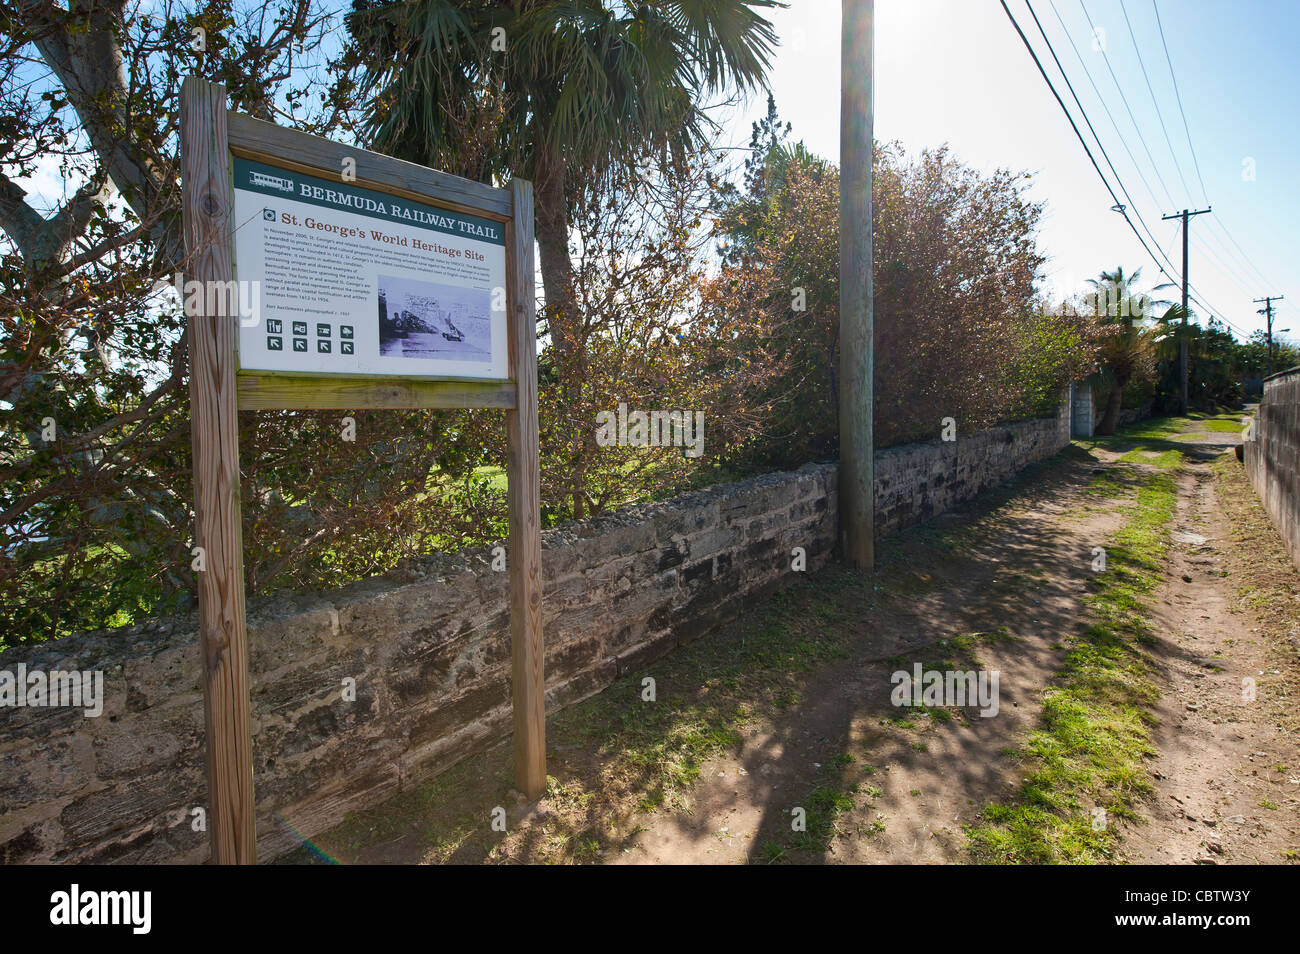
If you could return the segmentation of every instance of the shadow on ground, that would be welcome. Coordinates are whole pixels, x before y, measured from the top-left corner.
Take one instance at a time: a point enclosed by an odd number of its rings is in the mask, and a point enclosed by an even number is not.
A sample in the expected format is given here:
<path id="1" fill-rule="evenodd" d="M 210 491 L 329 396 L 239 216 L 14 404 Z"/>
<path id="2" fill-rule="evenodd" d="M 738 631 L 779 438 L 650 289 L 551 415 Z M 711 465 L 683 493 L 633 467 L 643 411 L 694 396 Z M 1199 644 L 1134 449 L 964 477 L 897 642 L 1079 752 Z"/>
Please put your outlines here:
<path id="1" fill-rule="evenodd" d="M 363 863 L 909 861 L 964 861 L 965 825 L 1021 781 L 1016 744 L 1038 720 L 1041 692 L 1059 668 L 1068 640 L 1087 625 L 1080 603 L 1088 588 L 1093 550 L 1118 523 L 1117 500 L 1138 482 L 1144 456 L 1177 452 L 1210 457 L 1221 451 L 1187 444 L 1157 422 L 1112 439 L 1077 444 L 963 508 L 877 544 L 878 569 L 870 575 L 833 565 L 759 601 L 740 619 L 548 720 L 549 793 L 534 805 L 511 791 L 510 746 L 503 744 L 344 823 L 284 861 Z M 916 709 L 891 705 L 892 672 L 923 668 L 999 670 L 999 713 L 986 719 L 974 705 Z M 655 679 L 656 701 L 642 700 L 645 677 Z M 805 825 L 797 831 L 795 809 L 803 809 Z"/>

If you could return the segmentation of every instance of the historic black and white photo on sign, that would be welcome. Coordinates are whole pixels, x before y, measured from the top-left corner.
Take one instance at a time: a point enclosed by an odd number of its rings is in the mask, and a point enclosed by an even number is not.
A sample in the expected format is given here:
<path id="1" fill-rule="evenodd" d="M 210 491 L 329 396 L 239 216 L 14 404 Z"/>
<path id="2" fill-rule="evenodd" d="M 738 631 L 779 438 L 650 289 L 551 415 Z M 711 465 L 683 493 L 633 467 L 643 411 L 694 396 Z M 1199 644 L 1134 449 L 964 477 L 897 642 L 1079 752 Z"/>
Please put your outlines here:
<path id="1" fill-rule="evenodd" d="M 378 278 L 378 327 L 380 356 L 393 358 L 444 359 L 463 361 L 488 362 L 491 358 L 491 330 L 490 295 L 486 289 L 460 287 L 380 274 Z"/>

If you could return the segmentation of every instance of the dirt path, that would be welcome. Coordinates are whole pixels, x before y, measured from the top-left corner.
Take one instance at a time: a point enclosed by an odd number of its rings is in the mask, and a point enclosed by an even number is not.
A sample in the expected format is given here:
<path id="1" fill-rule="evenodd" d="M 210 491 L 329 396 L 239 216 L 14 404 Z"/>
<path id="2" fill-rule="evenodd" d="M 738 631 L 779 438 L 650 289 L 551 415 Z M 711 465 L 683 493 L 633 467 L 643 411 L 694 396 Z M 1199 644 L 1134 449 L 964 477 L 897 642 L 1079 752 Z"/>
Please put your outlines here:
<path id="1" fill-rule="evenodd" d="M 549 721 L 550 792 L 535 806 L 511 796 L 508 747 L 498 747 L 318 839 L 317 851 L 348 862 L 818 863 L 960 863 L 970 861 L 966 834 L 988 804 L 1015 798 L 1030 771 L 1022 747 L 1041 722 L 1043 696 L 1092 622 L 1085 603 L 1095 582 L 1094 554 L 1125 521 L 1125 482 L 1139 483 L 1161 452 L 1104 443 L 1073 449 L 968 508 L 882 543 L 871 577 L 831 567 L 760 605 L 745 617 L 646 670 L 657 680 L 658 702 L 640 701 L 641 673 Z M 1284 633 L 1293 625 L 1300 634 L 1300 582 L 1239 473 L 1209 463 L 1235 436 L 1195 433 L 1157 442 L 1158 448 L 1182 447 L 1190 460 L 1179 472 L 1173 547 L 1164 583 L 1154 594 L 1149 650 L 1160 695 L 1153 712 L 1155 792 L 1137 805 L 1145 821 L 1121 824 L 1117 860 L 1159 863 L 1293 861 L 1300 808 L 1296 656 Z M 898 707 L 891 703 L 892 674 L 919 663 L 927 669 L 999 672 L 997 715 L 982 718 L 977 706 Z M 490 826 L 497 805 L 509 814 L 505 834 Z M 1256 702 L 1242 700 L 1243 678 L 1256 679 Z M 1262 608 L 1274 622 L 1266 635 L 1256 617 Z"/>
<path id="2" fill-rule="evenodd" d="M 1190 459 L 1180 478 L 1179 512 L 1173 534 L 1172 561 L 1156 607 L 1162 697 L 1156 709 L 1158 755 L 1152 766 L 1157 789 L 1148 814 L 1149 824 L 1127 830 L 1123 859 L 1139 863 L 1276 863 L 1294 859 L 1300 838 L 1300 748 L 1294 709 L 1297 700 L 1296 657 L 1284 638 L 1289 622 L 1284 612 L 1266 613 L 1263 622 L 1241 593 L 1263 587 L 1296 592 L 1297 576 L 1258 507 L 1242 492 L 1251 493 L 1235 463 L 1220 461 L 1219 488 L 1209 460 Z M 1200 447 L 1231 446 L 1237 439 L 1207 434 Z"/>
<path id="3" fill-rule="evenodd" d="M 908 538 L 890 555 L 884 577 L 897 587 L 899 567 L 912 567 L 925 589 L 864 610 L 859 636 L 848 657 L 815 672 L 792 715 L 746 737 L 739 752 L 704 764 L 691 814 L 657 815 L 614 857 L 626 863 L 708 863 L 789 862 L 922 863 L 961 861 L 965 841 L 963 825 L 974 822 L 981 808 L 1020 782 L 1018 764 L 1006 753 L 1039 719 L 1039 692 L 1058 668 L 1066 636 L 1082 627 L 1080 598 L 1093 550 L 1119 522 L 1108 501 L 1084 494 L 1092 462 L 1080 459 L 1019 493 L 1000 508 L 977 519 L 955 514 L 963 543 L 946 559 L 938 559 L 925 537 Z M 946 720 L 891 705 L 891 674 L 920 662 L 928 669 L 980 667 L 1000 672 L 998 715 L 982 719 L 975 710 L 945 710 Z M 794 808 L 803 808 L 814 830 L 790 849 Z"/>

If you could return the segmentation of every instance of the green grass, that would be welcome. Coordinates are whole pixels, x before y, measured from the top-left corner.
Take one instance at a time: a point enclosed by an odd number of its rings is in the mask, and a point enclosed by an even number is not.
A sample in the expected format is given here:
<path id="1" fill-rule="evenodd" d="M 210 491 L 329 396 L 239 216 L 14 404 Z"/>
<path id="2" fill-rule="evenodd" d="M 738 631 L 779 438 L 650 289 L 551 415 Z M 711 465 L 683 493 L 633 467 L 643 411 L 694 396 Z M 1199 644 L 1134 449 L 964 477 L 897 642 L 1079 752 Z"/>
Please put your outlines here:
<path id="1" fill-rule="evenodd" d="M 1128 481 L 1106 475 L 1103 491 L 1131 498 L 1124 525 L 1107 540 L 1108 569 L 1094 580 L 1094 590 L 1085 600 L 1094 621 L 1083 637 L 1072 642 L 1057 680 L 1044 694 L 1041 724 L 1017 754 L 1029 770 L 1015 797 L 1005 804 L 988 804 L 979 823 L 967 828 L 968 848 L 975 860 L 985 863 L 1094 863 L 1111 858 L 1117 840 L 1113 818 L 1137 819 L 1136 802 L 1152 790 L 1144 759 L 1154 753 L 1150 732 L 1152 707 L 1158 694 L 1144 645 L 1151 639 L 1149 597 L 1162 580 L 1167 548 L 1167 528 L 1176 510 L 1177 491 L 1174 473 L 1182 457 L 1169 450 L 1154 458 L 1135 458 L 1162 470 L 1127 474 Z M 1175 430 L 1168 422 L 1152 422 L 1152 426 L 1132 430 L 1114 440 L 1128 442 L 1139 429 L 1161 443 Z M 1104 808 L 1106 824 L 1097 824 L 1093 809 Z"/>
<path id="2" fill-rule="evenodd" d="M 1222 433 L 1241 433 L 1244 427 L 1239 417 L 1236 419 L 1215 419 L 1205 420 L 1200 423 L 1201 428 L 1206 431 Z"/>
<path id="3" fill-rule="evenodd" d="M 855 785 L 846 791 L 833 786 L 825 785 L 813 790 L 803 802 L 806 814 L 804 831 L 794 833 L 790 847 L 808 851 L 825 851 L 837 833 L 840 818 L 856 806 Z"/>
<path id="4" fill-rule="evenodd" d="M 492 465 L 494 466 L 481 466 L 474 469 L 474 477 L 478 479 L 486 479 L 489 487 L 504 494 L 508 488 L 508 482 L 505 467 Z"/>
<path id="5" fill-rule="evenodd" d="M 1168 440 L 1183 431 L 1187 424 L 1187 419 L 1180 417 L 1157 417 L 1146 420 L 1128 428 L 1123 428 L 1117 437 L 1102 440 L 1146 441 L 1153 440 Z"/>
<path id="6" fill-rule="evenodd" d="M 1182 452 L 1175 450 L 1160 451 L 1143 448 L 1135 448 L 1118 458 L 1119 462 L 1145 464 L 1164 469 L 1176 468 L 1182 462 L 1183 456 Z"/>

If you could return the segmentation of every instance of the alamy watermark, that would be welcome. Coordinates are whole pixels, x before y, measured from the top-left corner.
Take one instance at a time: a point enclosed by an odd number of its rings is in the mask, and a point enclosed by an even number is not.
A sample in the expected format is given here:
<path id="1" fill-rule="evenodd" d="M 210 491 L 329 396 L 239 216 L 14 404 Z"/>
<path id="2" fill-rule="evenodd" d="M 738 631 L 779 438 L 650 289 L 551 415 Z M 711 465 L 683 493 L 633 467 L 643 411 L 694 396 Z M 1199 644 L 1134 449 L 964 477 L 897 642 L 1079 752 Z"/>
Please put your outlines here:
<path id="1" fill-rule="evenodd" d="M 891 681 L 894 685 L 890 699 L 894 706 L 959 707 L 978 705 L 981 717 L 988 718 L 996 715 L 999 710 L 999 687 L 1000 671 L 988 671 L 924 670 L 922 664 L 916 662 L 910 675 L 905 669 L 892 673 Z"/>
<path id="2" fill-rule="evenodd" d="M 56 891 L 51 896 L 50 924 L 57 926 L 77 926 L 81 925 L 102 926 L 128 926 L 135 935 L 149 934 L 151 929 L 151 890 L 84 890 L 74 882 L 67 891 Z"/>
<path id="3" fill-rule="evenodd" d="M 157 281 L 152 290 L 155 295 L 173 287 L 180 296 L 187 314 L 193 316 L 238 315 L 240 327 L 255 327 L 261 320 L 261 298 L 260 281 L 204 281 L 196 279 L 185 279 L 182 272 L 176 271 L 171 283 L 161 280 Z"/>
<path id="4" fill-rule="evenodd" d="M 1084 296 L 1087 306 L 1092 309 L 1099 318 L 1106 317 L 1145 321 L 1153 317 L 1155 304 L 1153 299 L 1147 294 L 1134 295 L 1130 293 L 1126 284 L 1113 281 L 1100 282 L 1095 291 Z"/>
<path id="5" fill-rule="evenodd" d="M 99 717 L 103 710 L 103 672 L 99 671 L 28 670 L 26 664 L 19 663 L 16 671 L 0 670 L 0 707 L 55 707 L 82 708 L 86 717 Z"/>
<path id="6" fill-rule="evenodd" d="M 704 411 L 628 411 L 627 403 L 619 403 L 617 411 L 599 411 L 596 416 L 597 431 L 596 440 L 599 446 L 663 447 L 680 446 L 687 457 L 700 457 L 704 448 Z"/>

